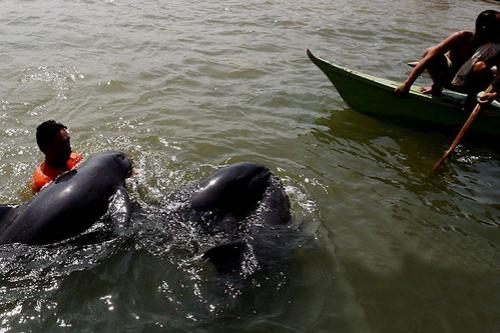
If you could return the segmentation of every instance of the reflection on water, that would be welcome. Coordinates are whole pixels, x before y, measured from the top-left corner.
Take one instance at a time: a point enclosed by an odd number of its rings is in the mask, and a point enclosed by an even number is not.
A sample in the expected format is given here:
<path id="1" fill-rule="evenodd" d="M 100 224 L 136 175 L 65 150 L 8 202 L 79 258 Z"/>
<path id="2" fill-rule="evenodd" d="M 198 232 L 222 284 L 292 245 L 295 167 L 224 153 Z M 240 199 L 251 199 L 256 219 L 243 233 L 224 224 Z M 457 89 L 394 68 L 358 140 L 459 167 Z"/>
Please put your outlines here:
<path id="1" fill-rule="evenodd" d="M 465 141 L 454 158 L 435 175 L 428 174 L 453 137 L 429 128 L 409 128 L 369 118 L 348 109 L 328 80 L 304 55 L 307 47 L 324 58 L 373 75 L 399 81 L 408 73 L 407 61 L 418 59 L 422 51 L 456 30 L 472 29 L 478 12 L 498 5 L 491 1 L 399 1 L 307 1 L 187 2 L 121 1 L 34 1 L 3 3 L 0 30 L 4 38 L 0 46 L 0 204 L 28 201 L 30 174 L 43 157 L 34 143 L 34 129 L 44 120 L 55 118 L 70 127 L 74 149 L 86 156 L 109 149 L 123 150 L 134 159 L 138 174 L 126 184 L 134 206 L 131 228 L 125 238 L 110 236 L 105 219 L 81 238 L 46 247 L 28 247 L 17 244 L 0 247 L 0 330 L 16 332 L 65 331 L 75 332 L 142 331 L 246 331 L 301 332 L 305 331 L 376 332 L 424 331 L 429 332 L 499 331 L 498 294 L 499 233 L 498 150 Z M 175 219 L 159 209 L 173 192 L 204 177 L 221 166 L 248 160 L 268 166 L 283 182 L 292 204 L 293 229 L 265 231 L 272 241 L 280 234 L 287 240 L 258 248 L 263 259 L 256 264 L 249 256 L 247 275 L 222 275 L 200 257 L 201 248 L 214 241 L 191 224 Z"/>

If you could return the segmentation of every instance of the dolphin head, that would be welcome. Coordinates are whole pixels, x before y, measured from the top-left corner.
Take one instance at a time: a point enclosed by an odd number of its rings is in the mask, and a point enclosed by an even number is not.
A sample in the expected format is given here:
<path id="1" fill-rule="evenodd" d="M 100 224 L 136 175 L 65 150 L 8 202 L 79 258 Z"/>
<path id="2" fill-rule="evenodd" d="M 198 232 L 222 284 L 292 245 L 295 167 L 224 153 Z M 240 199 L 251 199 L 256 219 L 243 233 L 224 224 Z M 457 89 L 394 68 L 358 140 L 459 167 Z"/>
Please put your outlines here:
<path id="1" fill-rule="evenodd" d="M 253 208 L 261 198 L 268 185 L 268 181 L 271 173 L 265 166 L 246 162 L 242 162 L 224 168 L 216 172 L 207 178 L 200 182 L 200 189 L 191 195 L 191 207 L 198 211 L 210 210 L 231 211 L 244 214 Z"/>
<path id="2" fill-rule="evenodd" d="M 81 166 L 82 167 L 87 164 L 91 164 L 98 167 L 101 171 L 106 170 L 111 170 L 111 172 L 106 172 L 106 175 L 113 175 L 118 177 L 123 180 L 130 177 L 132 174 L 133 167 L 132 169 L 133 164 L 132 160 L 124 153 L 120 151 L 106 151 L 96 155 L 92 158 L 83 162 Z"/>

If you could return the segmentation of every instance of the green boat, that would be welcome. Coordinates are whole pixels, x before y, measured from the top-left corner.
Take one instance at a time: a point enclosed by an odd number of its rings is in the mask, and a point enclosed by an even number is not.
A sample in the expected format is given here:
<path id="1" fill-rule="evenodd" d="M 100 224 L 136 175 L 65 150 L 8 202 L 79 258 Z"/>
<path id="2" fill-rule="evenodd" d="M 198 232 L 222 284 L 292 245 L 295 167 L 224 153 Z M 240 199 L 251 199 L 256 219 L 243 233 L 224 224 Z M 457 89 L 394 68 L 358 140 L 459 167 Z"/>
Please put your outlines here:
<path id="1" fill-rule="evenodd" d="M 470 113 L 463 110 L 462 108 L 466 95 L 452 91 L 444 90 L 442 95 L 436 97 L 420 93 L 418 87 L 413 87 L 407 97 L 401 97 L 394 94 L 394 90 L 400 83 L 393 81 L 379 78 L 335 65 L 313 55 L 311 51 L 307 49 L 307 54 L 311 61 L 328 77 L 348 106 L 354 110 L 372 116 L 401 123 L 417 126 L 422 125 L 443 131 L 458 131 L 463 125 Z M 472 135 L 477 136 L 500 137 L 500 103 L 495 101 L 489 105 L 483 107 L 468 132 Z"/>

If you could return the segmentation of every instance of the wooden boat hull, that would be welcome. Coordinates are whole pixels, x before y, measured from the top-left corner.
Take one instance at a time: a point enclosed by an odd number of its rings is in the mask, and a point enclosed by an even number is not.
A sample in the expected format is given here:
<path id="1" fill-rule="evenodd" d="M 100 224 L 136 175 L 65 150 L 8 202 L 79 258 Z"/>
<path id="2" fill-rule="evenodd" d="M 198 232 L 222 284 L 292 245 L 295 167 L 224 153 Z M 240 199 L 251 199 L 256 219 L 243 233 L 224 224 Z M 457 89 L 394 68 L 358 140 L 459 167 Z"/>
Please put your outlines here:
<path id="1" fill-rule="evenodd" d="M 328 77 L 348 106 L 355 110 L 372 116 L 399 121 L 416 125 L 421 124 L 445 130 L 458 130 L 463 125 L 470 113 L 462 110 L 462 106 L 466 95 L 451 91 L 444 91 L 441 96 L 435 97 L 420 93 L 417 88 L 412 88 L 408 96 L 401 97 L 394 94 L 394 90 L 399 84 L 398 82 L 382 79 L 345 68 L 328 62 L 313 55 L 311 51 L 307 49 L 307 54 L 313 63 Z M 469 130 L 472 134 L 482 136 L 500 136 L 500 103 L 496 102 L 483 108 Z"/>

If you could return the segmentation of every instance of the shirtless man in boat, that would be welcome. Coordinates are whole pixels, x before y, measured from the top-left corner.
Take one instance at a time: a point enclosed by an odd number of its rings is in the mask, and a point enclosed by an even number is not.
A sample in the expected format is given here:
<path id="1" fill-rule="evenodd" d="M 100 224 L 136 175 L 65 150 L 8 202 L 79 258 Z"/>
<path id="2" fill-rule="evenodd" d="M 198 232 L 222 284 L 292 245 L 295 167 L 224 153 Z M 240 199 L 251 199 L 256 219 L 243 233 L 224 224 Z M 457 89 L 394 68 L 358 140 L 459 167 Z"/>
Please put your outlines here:
<path id="1" fill-rule="evenodd" d="M 407 95 L 411 87 L 420 74 L 427 69 L 433 81 L 432 86 L 420 88 L 423 93 L 437 95 L 441 94 L 443 87 L 460 92 L 469 94 L 469 99 L 475 100 L 476 94 L 480 91 L 486 89 L 494 77 L 500 70 L 500 12 L 492 10 L 487 10 L 480 13 L 476 20 L 475 32 L 465 31 L 456 32 L 431 48 L 427 49 L 420 60 L 403 83 L 395 89 L 395 93 L 402 96 Z M 483 96 L 482 101 L 490 102 L 498 96 L 497 92 Z"/>

